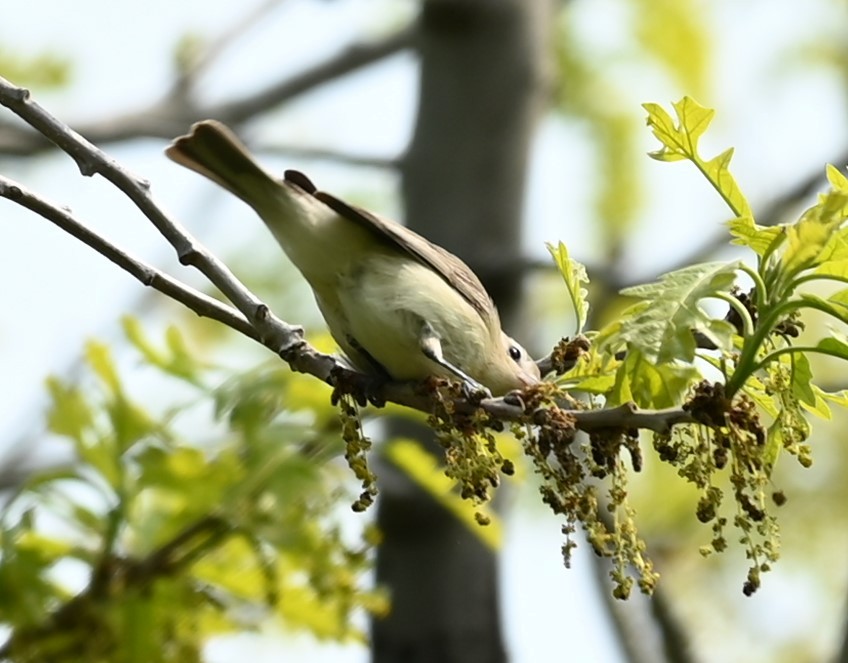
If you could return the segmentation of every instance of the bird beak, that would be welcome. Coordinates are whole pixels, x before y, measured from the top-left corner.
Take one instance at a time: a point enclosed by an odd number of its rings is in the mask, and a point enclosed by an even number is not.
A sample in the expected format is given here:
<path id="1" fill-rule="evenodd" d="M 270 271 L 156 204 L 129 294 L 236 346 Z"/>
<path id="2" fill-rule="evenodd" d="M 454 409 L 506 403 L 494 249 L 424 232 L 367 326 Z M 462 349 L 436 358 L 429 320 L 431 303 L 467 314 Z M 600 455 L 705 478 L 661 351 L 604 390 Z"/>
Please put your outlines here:
<path id="1" fill-rule="evenodd" d="M 524 371 L 519 371 L 517 377 L 523 388 L 529 387 L 537 384 L 541 381 L 539 378 L 528 373 Z"/>

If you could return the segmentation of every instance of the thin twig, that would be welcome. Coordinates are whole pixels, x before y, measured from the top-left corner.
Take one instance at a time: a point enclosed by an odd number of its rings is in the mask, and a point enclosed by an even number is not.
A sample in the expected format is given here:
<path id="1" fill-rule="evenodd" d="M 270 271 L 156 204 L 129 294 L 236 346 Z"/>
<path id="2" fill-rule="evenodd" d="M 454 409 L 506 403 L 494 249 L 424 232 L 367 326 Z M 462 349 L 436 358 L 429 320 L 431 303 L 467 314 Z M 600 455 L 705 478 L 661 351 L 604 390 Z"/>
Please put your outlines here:
<path id="1" fill-rule="evenodd" d="M 384 157 L 373 155 L 350 152 L 335 149 L 277 144 L 258 144 L 251 147 L 257 152 L 265 154 L 280 154 L 301 159 L 325 160 L 343 164 L 389 170 L 397 170 L 401 167 L 402 157 Z"/>
<path id="2" fill-rule="evenodd" d="M 88 228 L 68 211 L 53 204 L 15 181 L 0 175 L 0 196 L 26 208 L 38 214 L 89 246 L 140 281 L 143 285 L 148 286 L 179 302 L 200 316 L 216 320 L 255 340 L 260 340 L 257 332 L 239 312 L 215 299 L 180 282 L 141 260 L 132 256 Z"/>
<path id="3" fill-rule="evenodd" d="M 244 316 L 258 333 L 263 343 L 278 354 L 284 354 L 302 342 L 302 329 L 286 324 L 271 314 L 268 308 L 236 278 L 228 268 L 201 245 L 179 223 L 172 219 L 152 199 L 149 182 L 137 177 L 84 138 L 57 119 L 30 97 L 29 91 L 0 78 L 0 102 L 48 138 L 75 160 L 83 176 L 99 174 L 123 192 L 142 212 L 174 248 L 181 264 L 193 266 L 215 285 Z"/>

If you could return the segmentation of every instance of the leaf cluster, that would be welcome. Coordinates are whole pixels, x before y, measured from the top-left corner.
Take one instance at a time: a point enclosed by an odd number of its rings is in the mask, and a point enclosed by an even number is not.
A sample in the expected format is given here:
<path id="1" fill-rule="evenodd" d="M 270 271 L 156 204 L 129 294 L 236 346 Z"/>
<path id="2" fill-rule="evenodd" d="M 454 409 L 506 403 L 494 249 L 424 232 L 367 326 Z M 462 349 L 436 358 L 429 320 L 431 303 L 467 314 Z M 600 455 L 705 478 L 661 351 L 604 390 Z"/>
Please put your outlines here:
<path id="1" fill-rule="evenodd" d="M 593 346 L 558 382 L 561 388 L 590 394 L 593 408 L 631 402 L 647 408 L 683 407 L 696 422 L 654 434 L 654 446 L 661 460 L 674 466 L 682 478 L 696 485 L 702 493 L 695 512 L 699 521 L 712 524 L 713 540 L 702 552 L 721 552 L 728 546 L 724 527 L 730 524 L 738 530 L 751 565 L 744 589 L 748 595 L 758 588 L 761 576 L 779 556 L 779 529 L 769 507 L 785 502 L 783 492 L 771 488 L 771 473 L 780 456 L 789 453 L 807 468 L 811 463 L 809 414 L 830 418 L 830 404 L 846 404 L 845 392 L 827 393 L 815 384 L 809 357 L 815 353 L 848 360 L 848 339 L 837 330 L 813 343 L 798 343 L 804 329 L 802 314 L 809 309 L 823 313 L 840 326 L 848 323 L 848 291 L 840 289 L 825 298 L 817 293 L 825 283 L 848 283 L 848 227 L 848 178 L 830 165 L 826 170 L 830 188 L 794 223 L 773 227 L 758 226 L 752 210 L 730 170 L 732 148 L 710 159 L 702 156 L 698 146 L 715 113 L 686 96 L 674 105 L 675 118 L 657 104 L 645 104 L 648 124 L 662 147 L 650 156 L 663 162 L 688 161 L 695 165 L 728 206 L 733 217 L 727 224 L 734 243 L 749 251 L 746 259 L 692 265 L 660 277 L 657 282 L 628 288 L 621 295 L 637 299 L 616 320 L 599 331 L 586 333 Z M 574 287 L 574 273 L 580 273 L 562 250 L 552 250 L 572 301 L 580 290 Z M 722 516 L 723 493 L 715 479 L 722 472 L 728 472 L 736 515 Z M 614 495 L 627 492 L 621 476 L 613 471 L 609 507 L 627 506 Z M 569 521 L 580 520 L 590 531 L 597 516 L 567 509 Z"/>

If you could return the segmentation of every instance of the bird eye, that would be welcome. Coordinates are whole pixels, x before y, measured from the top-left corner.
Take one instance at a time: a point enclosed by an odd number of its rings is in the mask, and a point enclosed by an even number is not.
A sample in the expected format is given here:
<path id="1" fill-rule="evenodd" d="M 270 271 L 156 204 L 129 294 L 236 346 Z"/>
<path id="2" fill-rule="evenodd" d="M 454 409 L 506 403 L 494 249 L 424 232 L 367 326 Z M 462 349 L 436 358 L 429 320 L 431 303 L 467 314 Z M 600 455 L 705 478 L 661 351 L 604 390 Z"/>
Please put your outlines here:
<path id="1" fill-rule="evenodd" d="M 522 352 L 520 348 L 514 345 L 510 346 L 508 351 L 510 356 L 514 361 L 518 362 L 522 357 Z"/>

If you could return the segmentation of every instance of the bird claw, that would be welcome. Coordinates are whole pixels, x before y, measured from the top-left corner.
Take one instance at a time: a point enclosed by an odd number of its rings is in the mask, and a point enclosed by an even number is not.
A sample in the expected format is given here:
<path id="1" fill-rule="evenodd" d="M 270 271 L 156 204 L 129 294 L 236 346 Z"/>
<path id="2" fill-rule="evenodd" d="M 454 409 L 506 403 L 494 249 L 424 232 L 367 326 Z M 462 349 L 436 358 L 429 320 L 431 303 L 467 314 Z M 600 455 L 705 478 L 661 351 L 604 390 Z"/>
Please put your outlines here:
<path id="1" fill-rule="evenodd" d="M 462 395 L 467 401 L 478 403 L 485 399 L 492 398 L 492 394 L 490 390 L 481 384 L 467 377 L 460 382 Z"/>

